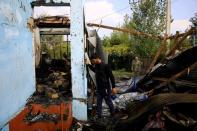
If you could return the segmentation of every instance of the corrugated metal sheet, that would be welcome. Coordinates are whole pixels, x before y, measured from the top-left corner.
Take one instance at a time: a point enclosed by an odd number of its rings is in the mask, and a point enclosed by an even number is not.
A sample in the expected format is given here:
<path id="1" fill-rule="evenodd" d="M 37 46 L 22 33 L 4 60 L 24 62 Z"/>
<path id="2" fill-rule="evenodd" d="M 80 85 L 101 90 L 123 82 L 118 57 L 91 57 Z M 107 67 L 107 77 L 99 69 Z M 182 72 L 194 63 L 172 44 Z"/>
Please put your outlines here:
<path id="1" fill-rule="evenodd" d="M 31 9 L 30 4 L 31 0 L 0 0 L 0 31 L 1 29 L 0 36 L 0 99 L 0 129 L 18 112 L 22 109 L 26 102 L 29 96 L 34 92 L 35 88 L 35 75 L 34 62 L 35 64 L 34 58 L 32 40 L 32 34 L 27 27 L 27 21 L 31 14 Z"/>

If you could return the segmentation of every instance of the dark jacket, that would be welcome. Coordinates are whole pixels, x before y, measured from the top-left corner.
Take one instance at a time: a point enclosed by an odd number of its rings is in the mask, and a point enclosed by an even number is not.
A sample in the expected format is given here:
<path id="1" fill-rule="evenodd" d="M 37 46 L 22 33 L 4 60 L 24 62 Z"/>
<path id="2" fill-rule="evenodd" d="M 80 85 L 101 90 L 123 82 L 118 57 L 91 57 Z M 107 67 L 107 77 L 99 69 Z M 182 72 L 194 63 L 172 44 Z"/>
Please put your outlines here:
<path id="1" fill-rule="evenodd" d="M 97 64 L 99 65 L 95 65 L 94 70 L 96 75 L 97 91 L 101 93 L 107 93 L 107 94 L 111 93 L 110 83 L 111 81 L 111 85 L 113 89 L 115 86 L 115 80 L 113 75 L 112 72 L 111 68 L 106 64 Z"/>

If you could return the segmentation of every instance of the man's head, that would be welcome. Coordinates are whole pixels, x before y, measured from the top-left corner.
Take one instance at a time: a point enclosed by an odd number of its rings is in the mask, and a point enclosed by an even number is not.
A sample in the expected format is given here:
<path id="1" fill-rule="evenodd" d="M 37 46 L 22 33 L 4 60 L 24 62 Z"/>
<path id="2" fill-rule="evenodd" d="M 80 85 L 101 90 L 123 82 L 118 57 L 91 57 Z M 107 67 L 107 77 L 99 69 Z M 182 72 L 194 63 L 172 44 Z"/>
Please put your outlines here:
<path id="1" fill-rule="evenodd" d="M 91 63 L 94 64 L 100 64 L 102 62 L 100 56 L 99 55 L 95 53 L 95 54 L 92 55 L 91 59 Z"/>

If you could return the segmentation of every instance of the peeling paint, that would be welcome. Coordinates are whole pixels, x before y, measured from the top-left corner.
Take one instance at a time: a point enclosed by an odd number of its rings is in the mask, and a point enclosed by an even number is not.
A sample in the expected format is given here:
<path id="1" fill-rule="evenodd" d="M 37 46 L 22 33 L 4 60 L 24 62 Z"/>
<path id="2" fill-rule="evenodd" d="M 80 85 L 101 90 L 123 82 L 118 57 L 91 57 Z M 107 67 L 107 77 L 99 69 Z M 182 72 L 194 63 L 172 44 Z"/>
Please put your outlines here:
<path id="1" fill-rule="evenodd" d="M 33 31 L 33 30 L 35 27 L 34 23 L 34 19 L 31 17 L 30 17 L 27 22 L 27 27 L 32 33 Z"/>
<path id="2" fill-rule="evenodd" d="M 2 15 L 4 20 L 4 22 L 0 23 L 6 25 L 11 25 L 12 26 L 17 23 L 17 19 L 14 13 L 14 11 L 11 7 L 11 6 L 5 3 L 1 2 L 0 5 L 0 15 Z"/>
<path id="3" fill-rule="evenodd" d="M 84 60 L 84 56 L 85 54 L 84 49 L 85 51 L 84 40 L 84 19 L 83 8 L 85 0 L 72 0 L 71 3 L 71 49 L 71 65 L 72 79 L 72 83 L 73 103 L 73 117 L 77 118 L 79 120 L 87 120 L 87 103 L 85 102 L 87 98 L 87 78 L 85 77 L 86 71 Z M 80 112 L 84 112 L 83 114 Z"/>
<path id="4" fill-rule="evenodd" d="M 26 12 L 26 8 L 22 1 L 20 1 L 20 8 L 23 9 L 24 12 Z"/>
<path id="5" fill-rule="evenodd" d="M 26 9 L 29 7 L 30 8 L 30 6 L 28 1 L 30 0 L 17 0 L 19 1 L 13 0 L 15 1 L 1 2 L 0 3 L 0 15 L 2 16 L 3 22 L 0 23 L 1 26 L 16 26 L 18 23 L 21 24 L 23 19 L 22 16 L 23 14 L 21 13 L 27 13 Z M 31 11 L 30 9 L 29 11 L 27 12 Z M 28 4 L 29 6 L 27 6 Z"/>
<path id="6" fill-rule="evenodd" d="M 28 98 L 35 90 L 35 63 L 33 54 L 32 35 L 26 28 L 27 22 L 26 20 L 31 16 L 31 7 L 29 4 L 32 0 L 0 0 L 0 31 L 1 29 L 0 36 L 0 99 L 0 105 L 4 105 L 0 107 L 0 129 L 12 118 L 22 109 L 26 102 Z M 23 11 L 25 6 L 26 11 L 27 12 Z M 23 6 L 21 7 L 21 1 Z"/>

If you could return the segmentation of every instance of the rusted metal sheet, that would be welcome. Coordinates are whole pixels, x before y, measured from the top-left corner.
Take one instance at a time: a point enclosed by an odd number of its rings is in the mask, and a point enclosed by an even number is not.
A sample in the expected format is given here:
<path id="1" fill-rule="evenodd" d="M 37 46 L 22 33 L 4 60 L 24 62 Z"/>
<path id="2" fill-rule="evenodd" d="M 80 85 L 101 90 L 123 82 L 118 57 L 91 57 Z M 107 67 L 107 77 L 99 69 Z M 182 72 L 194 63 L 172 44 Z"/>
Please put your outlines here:
<path id="1" fill-rule="evenodd" d="M 29 96 L 34 92 L 35 88 L 35 63 L 33 49 L 32 39 L 32 35 L 31 31 L 27 27 L 27 21 L 31 14 L 31 9 L 30 4 L 31 0 L 0 0 L 0 31 L 1 29 L 0 36 L 0 99 L 0 129 L 14 116 L 22 109 L 26 102 Z"/>

